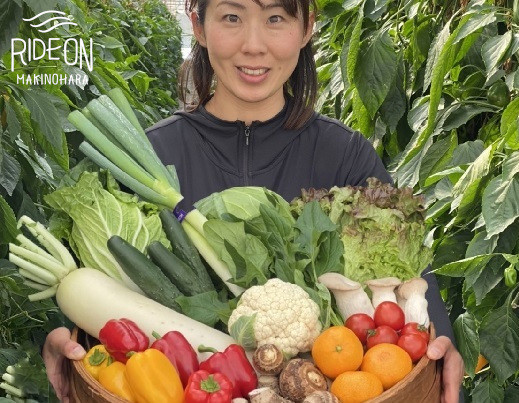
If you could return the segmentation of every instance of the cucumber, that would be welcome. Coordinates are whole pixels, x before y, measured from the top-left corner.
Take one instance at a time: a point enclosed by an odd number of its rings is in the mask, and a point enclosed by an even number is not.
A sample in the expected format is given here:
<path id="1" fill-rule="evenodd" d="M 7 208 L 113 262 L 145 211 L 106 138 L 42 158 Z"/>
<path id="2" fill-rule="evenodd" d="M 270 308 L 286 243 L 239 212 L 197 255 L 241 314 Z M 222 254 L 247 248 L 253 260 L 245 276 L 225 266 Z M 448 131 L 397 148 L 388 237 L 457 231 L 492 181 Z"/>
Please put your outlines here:
<path id="1" fill-rule="evenodd" d="M 180 312 L 181 308 L 175 300 L 178 297 L 183 295 L 175 285 L 162 273 L 161 269 L 152 262 L 142 253 L 136 248 L 119 236 L 114 235 L 107 242 L 108 249 L 120 265 L 124 271 L 130 278 L 148 297 L 165 306 Z"/>
<path id="2" fill-rule="evenodd" d="M 174 254 L 170 251 L 159 241 L 153 241 L 148 247 L 147 252 L 153 262 L 157 265 L 173 284 L 175 284 L 182 293 L 188 296 L 196 295 L 210 290 L 205 288 L 201 283 L 196 273 L 190 267 Z"/>
<path id="3" fill-rule="evenodd" d="M 169 211 L 164 209 L 159 214 L 166 236 L 170 242 L 172 247 L 172 252 L 192 269 L 196 273 L 199 282 L 205 291 L 214 290 L 214 286 L 196 248 L 184 230 L 181 224 L 173 214 Z"/>

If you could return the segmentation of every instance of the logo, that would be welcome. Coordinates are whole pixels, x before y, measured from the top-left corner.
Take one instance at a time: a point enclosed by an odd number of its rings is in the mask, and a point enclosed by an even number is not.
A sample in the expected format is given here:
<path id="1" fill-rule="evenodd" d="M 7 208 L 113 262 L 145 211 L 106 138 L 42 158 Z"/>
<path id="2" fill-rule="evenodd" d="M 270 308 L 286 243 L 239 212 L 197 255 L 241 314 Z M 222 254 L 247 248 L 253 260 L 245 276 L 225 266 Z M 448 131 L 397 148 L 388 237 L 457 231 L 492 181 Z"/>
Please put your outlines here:
<path id="1" fill-rule="evenodd" d="M 59 20 L 65 20 L 69 22 L 61 22 L 57 24 L 53 25 L 47 29 L 37 29 L 41 33 L 46 33 L 64 25 L 78 25 L 72 21 L 72 17 L 67 15 L 63 12 L 55 10 L 50 10 L 46 11 L 40 13 L 33 17 L 28 19 L 24 19 L 22 21 L 31 22 L 37 19 L 41 16 L 45 14 L 58 14 L 62 16 L 48 18 L 48 19 L 38 24 L 30 24 L 30 26 L 34 28 L 38 28 L 43 26 L 52 21 Z"/>
<path id="2" fill-rule="evenodd" d="M 73 84 L 83 88 L 88 82 L 88 77 L 82 70 L 85 65 L 89 72 L 93 70 L 93 39 L 88 40 L 89 47 L 82 38 L 69 37 L 65 38 L 52 37 L 45 40 L 38 38 L 11 38 L 11 72 L 15 71 L 16 61 L 22 67 L 18 70 L 25 70 L 23 66 L 28 66 L 29 62 L 43 59 L 49 61 L 62 61 L 68 66 L 79 68 L 75 74 L 55 73 L 39 73 L 17 74 L 17 83 L 32 85 L 60 85 Z M 61 11 L 55 10 L 48 10 L 40 13 L 31 18 L 23 19 L 24 22 L 28 23 L 40 33 L 45 34 L 64 26 L 77 26 L 72 17 Z"/>

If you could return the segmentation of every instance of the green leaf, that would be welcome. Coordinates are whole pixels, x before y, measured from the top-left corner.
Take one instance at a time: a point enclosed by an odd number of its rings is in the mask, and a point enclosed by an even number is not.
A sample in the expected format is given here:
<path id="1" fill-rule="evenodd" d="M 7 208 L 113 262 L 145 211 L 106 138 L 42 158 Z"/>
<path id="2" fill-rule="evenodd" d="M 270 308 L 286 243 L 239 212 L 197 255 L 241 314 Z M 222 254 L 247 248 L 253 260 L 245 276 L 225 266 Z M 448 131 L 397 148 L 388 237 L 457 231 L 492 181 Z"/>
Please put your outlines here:
<path id="1" fill-rule="evenodd" d="M 254 329 L 255 320 L 257 314 L 255 313 L 249 317 L 244 315 L 239 317 L 232 325 L 229 330 L 229 333 L 233 339 L 246 349 L 255 349 L 257 345 Z"/>
<path id="2" fill-rule="evenodd" d="M 407 101 L 405 92 L 403 87 L 404 79 L 404 64 L 402 58 L 399 58 L 398 64 L 397 73 L 388 93 L 379 110 L 381 118 L 389 127 L 390 131 L 394 132 L 400 119 L 404 116 L 407 106 Z"/>
<path id="3" fill-rule="evenodd" d="M 505 390 L 505 394 L 503 403 L 514 403 L 519 401 L 519 386 L 513 384 L 508 386 Z"/>
<path id="4" fill-rule="evenodd" d="M 441 170 L 451 158 L 458 143 L 457 134 L 453 131 L 449 136 L 435 142 L 427 151 L 420 166 L 419 177 L 421 186 L 423 187 L 426 180 L 433 174 Z M 433 182 L 429 182 L 431 185 Z"/>
<path id="5" fill-rule="evenodd" d="M 22 18 L 22 6 L 15 1 L 9 0 L 0 0 L 0 57 L 11 47 L 11 38 L 15 37 L 18 31 Z"/>
<path id="6" fill-rule="evenodd" d="M 17 228 L 17 222 L 16 217 L 12 209 L 4 198 L 0 194 L 0 228 L 2 229 L 0 232 L 0 244 L 6 244 L 10 242 L 14 242 L 16 237 L 19 232 Z"/>
<path id="7" fill-rule="evenodd" d="M 220 320 L 226 324 L 231 313 L 229 302 L 225 303 L 219 300 L 216 290 L 207 292 L 192 296 L 182 296 L 177 298 L 176 301 L 180 306 L 185 315 L 200 322 L 212 327 Z"/>
<path id="8" fill-rule="evenodd" d="M 506 54 L 509 47 L 512 41 L 512 31 L 510 30 L 504 34 L 489 38 L 483 45 L 481 51 L 482 58 L 486 68 L 487 73 L 487 77 L 491 77 L 497 70 L 498 66 L 503 62 L 503 59 Z"/>
<path id="9" fill-rule="evenodd" d="M 469 376 L 474 377 L 474 371 L 477 363 L 480 350 L 478 331 L 477 327 L 477 323 L 473 315 L 467 312 L 465 312 L 454 321 L 453 326 L 458 348 L 464 360 L 465 371 Z"/>
<path id="10" fill-rule="evenodd" d="M 490 164 L 497 144 L 493 144 L 485 149 L 481 154 L 469 167 L 461 177 L 455 185 L 453 189 L 453 194 L 455 197 L 460 195 L 464 193 L 472 183 L 478 180 L 487 175 L 490 169 Z"/>
<path id="11" fill-rule="evenodd" d="M 480 336 L 481 352 L 485 358 L 489 361 L 491 367 L 496 376 L 497 381 L 501 384 L 509 377 L 516 372 L 519 367 L 519 319 L 511 307 L 510 296 L 504 305 L 497 309 L 489 312 L 483 319 L 480 328 Z"/>
<path id="12" fill-rule="evenodd" d="M 13 141 L 21 132 L 21 125 L 16 114 L 11 105 L 8 101 L 5 104 L 6 115 L 9 133 L 10 137 Z"/>
<path id="13" fill-rule="evenodd" d="M 494 12 L 485 14 L 481 13 L 482 14 L 476 13 L 472 14 L 470 18 L 466 24 L 459 30 L 453 44 L 457 43 L 469 35 L 484 27 L 493 23 L 497 20 L 497 18 Z"/>
<path id="14" fill-rule="evenodd" d="M 24 357 L 25 357 L 25 353 L 23 351 L 12 349 L 4 348 L 0 348 L 0 373 L 4 373 L 8 365 L 13 365 Z"/>
<path id="15" fill-rule="evenodd" d="M 357 19 L 355 23 L 353 31 L 350 38 L 347 60 L 347 77 L 349 82 L 352 83 L 354 82 L 354 77 L 357 66 L 358 57 L 360 52 L 360 41 L 362 30 L 362 25 L 364 17 L 363 10 L 363 6 L 360 6 L 358 12 Z"/>
<path id="16" fill-rule="evenodd" d="M 516 201 L 519 200 L 519 179 L 514 177 L 510 179 L 505 177 L 503 174 L 492 179 L 484 191 L 482 201 L 482 211 L 486 226 L 488 238 L 503 231 L 519 217 L 519 206 Z"/>
<path id="17" fill-rule="evenodd" d="M 2 157 L 0 161 L 0 184 L 5 190 L 9 196 L 12 196 L 14 190 L 20 179 L 21 171 L 21 167 L 18 161 L 4 150 L 0 149 L 0 153 L 3 153 Z"/>
<path id="18" fill-rule="evenodd" d="M 49 10 L 55 10 L 58 2 L 57 0 L 23 0 L 31 9 L 35 15 L 40 13 L 41 12 Z M 45 17 L 50 17 L 47 14 L 46 16 L 39 17 L 42 21 L 48 19 Z"/>
<path id="19" fill-rule="evenodd" d="M 510 131 L 517 131 L 517 118 L 519 115 L 519 98 L 516 98 L 509 103 L 506 108 L 503 112 L 501 117 L 500 126 L 500 132 L 501 136 L 506 137 Z"/>
<path id="20" fill-rule="evenodd" d="M 47 140 L 55 149 L 60 150 L 62 149 L 62 141 L 63 133 L 58 112 L 52 101 L 51 96 L 43 91 L 35 90 L 23 91 L 23 96 L 26 101 L 29 110 L 31 114 L 31 118 L 36 122 Z"/>
<path id="21" fill-rule="evenodd" d="M 397 55 L 394 48 L 392 40 L 387 32 L 377 32 L 373 38 L 368 38 L 362 42 L 355 69 L 353 82 L 358 90 L 359 95 L 369 114 L 373 118 L 388 94 L 397 73 Z"/>
<path id="22" fill-rule="evenodd" d="M 504 390 L 494 379 L 488 378 L 477 384 L 472 393 L 472 397 L 474 402 L 481 403 L 502 403 L 504 398 Z"/>
<path id="23" fill-rule="evenodd" d="M 476 273 L 480 273 L 484 269 L 486 265 L 495 254 L 487 254 L 485 255 L 480 255 L 448 263 L 433 271 L 436 272 L 435 273 L 450 277 L 464 277 Z"/>

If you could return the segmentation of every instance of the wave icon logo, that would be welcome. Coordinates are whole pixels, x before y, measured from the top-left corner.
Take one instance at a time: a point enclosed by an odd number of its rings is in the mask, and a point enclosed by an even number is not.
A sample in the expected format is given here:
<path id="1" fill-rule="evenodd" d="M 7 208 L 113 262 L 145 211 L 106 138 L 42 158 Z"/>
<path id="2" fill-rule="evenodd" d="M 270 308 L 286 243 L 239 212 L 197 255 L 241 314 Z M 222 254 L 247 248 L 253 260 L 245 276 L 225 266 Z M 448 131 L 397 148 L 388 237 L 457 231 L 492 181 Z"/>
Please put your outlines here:
<path id="1" fill-rule="evenodd" d="M 48 10 L 40 13 L 31 18 L 23 19 L 23 21 L 30 22 L 34 21 L 40 17 L 46 14 L 50 14 L 46 20 L 40 23 L 34 23 L 30 24 L 31 27 L 36 28 L 43 27 L 48 23 L 54 21 L 53 25 L 49 28 L 43 29 L 37 29 L 41 33 L 46 33 L 52 31 L 60 26 L 69 25 L 78 25 L 72 21 L 72 17 L 63 12 L 56 10 Z M 53 16 L 57 14 L 59 16 Z"/>

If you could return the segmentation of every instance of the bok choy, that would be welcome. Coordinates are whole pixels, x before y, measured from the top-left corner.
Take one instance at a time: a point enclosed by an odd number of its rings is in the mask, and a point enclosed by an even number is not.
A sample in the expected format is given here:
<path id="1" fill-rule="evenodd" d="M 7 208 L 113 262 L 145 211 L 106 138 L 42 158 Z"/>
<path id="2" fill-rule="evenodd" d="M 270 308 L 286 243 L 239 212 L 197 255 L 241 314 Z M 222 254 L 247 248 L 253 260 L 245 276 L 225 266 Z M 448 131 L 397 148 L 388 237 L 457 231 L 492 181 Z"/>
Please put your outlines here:
<path id="1" fill-rule="evenodd" d="M 100 167 L 109 170 L 118 181 L 131 189 L 142 198 L 158 205 L 174 209 L 183 197 L 180 192 L 178 180 L 174 167 L 165 167 L 159 159 L 124 95 L 120 89 L 116 88 L 90 102 L 83 111 L 72 111 L 67 119 L 88 139 L 79 146 L 82 152 Z M 231 274 L 227 266 L 218 256 L 205 238 L 203 226 L 207 219 L 195 208 L 187 214 L 182 224 L 186 232 L 200 253 L 215 272 L 226 284 L 234 295 L 240 295 L 243 289 L 230 282 Z"/>

